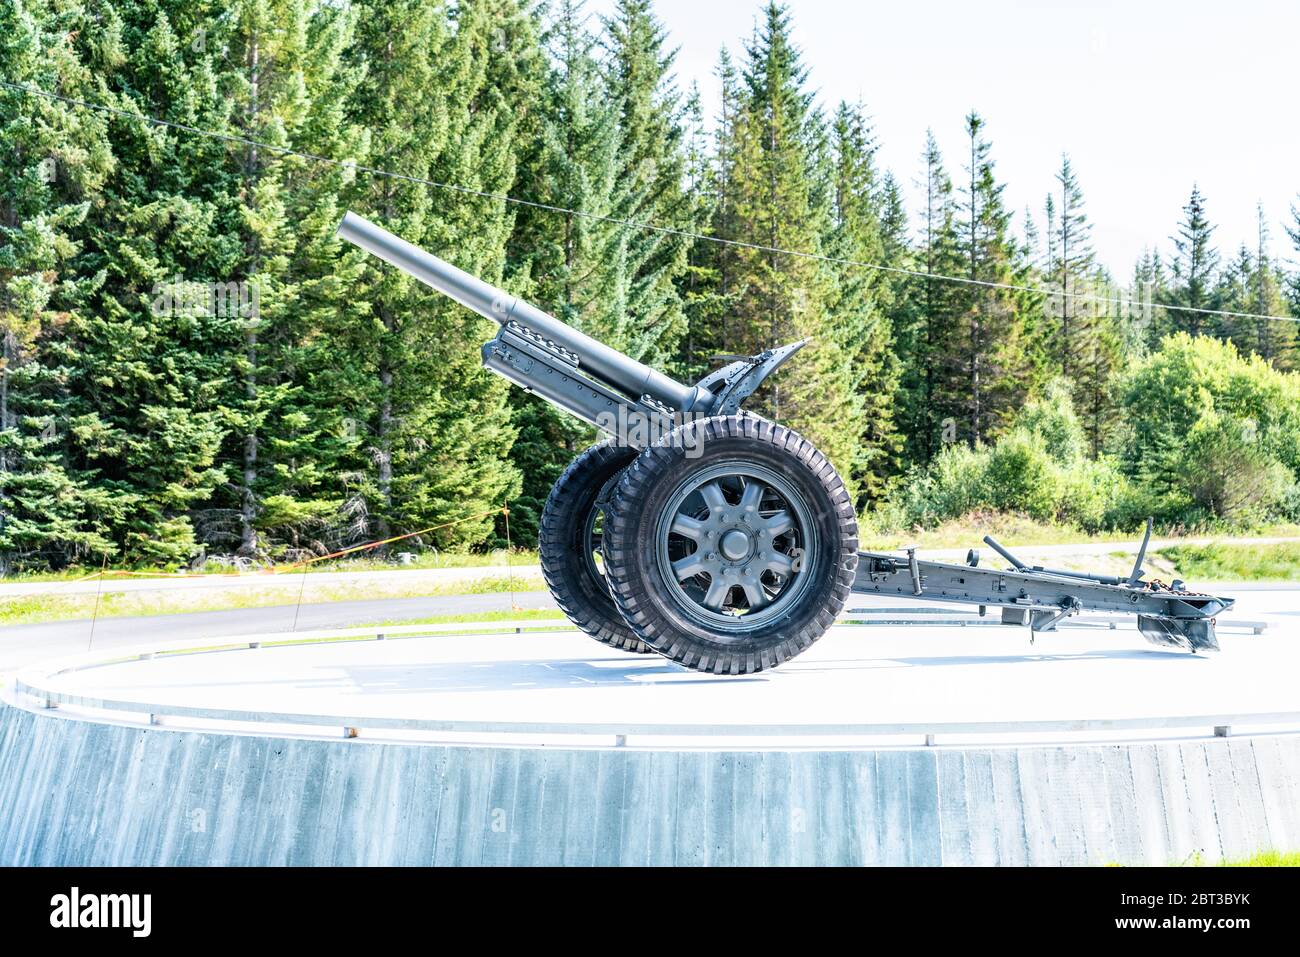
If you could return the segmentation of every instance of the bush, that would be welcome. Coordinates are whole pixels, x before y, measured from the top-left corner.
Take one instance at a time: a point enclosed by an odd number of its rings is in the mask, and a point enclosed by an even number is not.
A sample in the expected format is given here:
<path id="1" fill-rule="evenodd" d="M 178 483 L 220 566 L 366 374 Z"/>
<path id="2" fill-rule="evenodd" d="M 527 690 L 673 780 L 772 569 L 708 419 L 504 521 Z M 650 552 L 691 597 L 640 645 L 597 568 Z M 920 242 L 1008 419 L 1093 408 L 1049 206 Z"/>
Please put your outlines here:
<path id="1" fill-rule="evenodd" d="M 1087 448 L 1087 437 L 1075 412 L 1067 383 L 1062 380 L 1056 380 L 1049 384 L 1042 398 L 1032 400 L 1025 405 L 1015 420 L 1016 428 L 1041 438 L 1047 451 L 1056 462 L 1064 466 L 1069 466 L 1083 458 Z"/>
<path id="2" fill-rule="evenodd" d="M 1178 461 L 1179 471 L 1172 483 L 1193 502 L 1214 516 L 1240 525 L 1274 513 L 1294 484 L 1291 470 L 1263 449 L 1253 421 L 1229 415 L 1210 413 L 1201 418 L 1190 431 Z"/>
<path id="3" fill-rule="evenodd" d="M 1002 438 L 987 453 L 979 505 L 1006 511 L 1019 511 L 1039 520 L 1047 521 L 1059 517 L 1063 486 L 1060 469 L 1053 460 L 1041 438 L 1019 430 L 1015 430 Z"/>
<path id="4" fill-rule="evenodd" d="M 911 475 L 900 502 L 887 503 L 877 515 L 874 524 L 879 527 L 906 526 L 929 528 L 975 511 L 991 510 L 1023 514 L 1042 522 L 1070 522 L 1092 532 L 1107 527 L 1121 502 L 1135 502 L 1129 483 L 1110 458 L 1095 461 L 1080 457 L 1066 468 L 1056 461 L 1040 436 L 1015 428 L 992 446 L 972 449 L 960 445 L 944 449 L 928 469 Z"/>
<path id="5" fill-rule="evenodd" d="M 1059 510 L 1061 518 L 1072 522 L 1089 532 L 1098 532 L 1113 527 L 1126 528 L 1140 526 L 1152 511 L 1143 509 L 1131 483 L 1121 472 L 1112 458 L 1103 457 L 1095 461 L 1082 457 L 1069 469 L 1062 472 L 1062 489 Z M 1131 509 L 1136 506 L 1139 514 L 1130 518 L 1121 511 L 1125 504 Z"/>
<path id="6" fill-rule="evenodd" d="M 900 511 L 903 525 L 929 527 L 948 519 L 962 515 L 985 504 L 982 500 L 986 483 L 987 457 L 983 450 L 973 450 L 963 445 L 953 445 L 942 450 L 927 470 L 915 470 L 905 482 Z"/>
<path id="7" fill-rule="evenodd" d="M 1254 423 L 1254 435 L 1261 451 L 1300 477 L 1300 376 L 1279 372 L 1258 356 L 1242 357 L 1232 343 L 1182 333 L 1165 338 L 1159 350 L 1133 366 L 1121 385 L 1121 403 L 1130 429 L 1122 455 L 1125 469 L 1131 476 L 1175 488 L 1179 482 L 1176 471 L 1186 465 L 1181 454 L 1198 422 L 1216 414 Z"/>

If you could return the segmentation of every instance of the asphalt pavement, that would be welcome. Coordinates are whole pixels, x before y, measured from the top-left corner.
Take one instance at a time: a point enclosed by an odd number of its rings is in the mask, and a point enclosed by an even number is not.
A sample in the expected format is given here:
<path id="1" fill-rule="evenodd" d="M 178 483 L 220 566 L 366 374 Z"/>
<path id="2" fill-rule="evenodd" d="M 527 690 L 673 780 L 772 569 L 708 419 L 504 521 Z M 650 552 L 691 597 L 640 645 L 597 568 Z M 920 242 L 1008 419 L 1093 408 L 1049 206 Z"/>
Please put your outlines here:
<path id="1" fill-rule="evenodd" d="M 479 614 L 511 611 L 511 596 L 506 592 L 468 595 L 386 599 L 262 607 L 142 617 L 121 617 L 51 622 L 0 628 L 0 671 L 8 671 L 35 661 L 96 650 L 167 641 L 178 637 L 198 638 L 350 627 L 397 619 L 416 619 L 439 615 Z M 547 591 L 515 592 L 516 607 L 524 610 L 556 608 L 554 600 Z"/>

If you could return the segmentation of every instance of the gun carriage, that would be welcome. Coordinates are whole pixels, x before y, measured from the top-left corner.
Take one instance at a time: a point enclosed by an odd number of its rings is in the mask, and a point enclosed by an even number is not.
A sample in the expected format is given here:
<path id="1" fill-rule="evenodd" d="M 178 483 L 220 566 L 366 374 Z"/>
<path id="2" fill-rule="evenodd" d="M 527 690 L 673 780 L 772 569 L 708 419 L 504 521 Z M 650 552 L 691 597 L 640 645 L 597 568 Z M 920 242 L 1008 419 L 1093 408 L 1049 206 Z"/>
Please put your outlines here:
<path id="1" fill-rule="evenodd" d="M 529 304 L 349 212 L 338 227 L 340 236 L 501 326 L 481 350 L 485 367 L 612 436 L 581 453 L 557 480 L 542 511 L 539 549 L 544 576 L 559 605 L 578 627 L 601 642 L 632 652 L 656 652 L 695 670 L 740 675 L 774 667 L 804 651 L 830 627 L 853 592 L 999 607 L 1003 622 L 1051 632 L 1066 617 L 1085 611 L 1135 614 L 1141 634 L 1152 643 L 1193 651 L 1218 648 L 1213 619 L 1234 600 L 1189 592 L 1182 583 L 1145 582 L 1142 569 L 1151 523 L 1131 574 L 1124 578 L 1027 566 L 988 536 L 984 541 L 1012 566 L 1003 570 L 981 566 L 977 550 L 962 565 L 923 560 L 910 548 L 905 555 L 859 551 L 855 511 L 840 476 L 822 453 L 797 432 L 741 408 L 746 399 L 805 344 L 799 341 L 729 362 L 692 385 L 683 384 L 601 343 Z"/>

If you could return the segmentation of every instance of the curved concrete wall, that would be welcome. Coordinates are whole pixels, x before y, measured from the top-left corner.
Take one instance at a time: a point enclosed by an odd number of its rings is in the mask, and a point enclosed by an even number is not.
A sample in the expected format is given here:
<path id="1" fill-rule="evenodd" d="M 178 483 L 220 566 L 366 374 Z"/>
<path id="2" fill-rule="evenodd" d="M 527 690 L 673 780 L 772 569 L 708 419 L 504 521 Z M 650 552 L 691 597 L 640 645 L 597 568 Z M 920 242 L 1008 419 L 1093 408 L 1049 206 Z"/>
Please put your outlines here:
<path id="1" fill-rule="evenodd" d="M 1300 735 L 1126 745 L 854 751 L 648 751 L 601 749 L 448 747 L 229 735 L 107 725 L 0 706 L 0 865 L 282 864 L 664 864 L 1166 864 L 1199 852 L 1208 860 L 1300 846 Z"/>

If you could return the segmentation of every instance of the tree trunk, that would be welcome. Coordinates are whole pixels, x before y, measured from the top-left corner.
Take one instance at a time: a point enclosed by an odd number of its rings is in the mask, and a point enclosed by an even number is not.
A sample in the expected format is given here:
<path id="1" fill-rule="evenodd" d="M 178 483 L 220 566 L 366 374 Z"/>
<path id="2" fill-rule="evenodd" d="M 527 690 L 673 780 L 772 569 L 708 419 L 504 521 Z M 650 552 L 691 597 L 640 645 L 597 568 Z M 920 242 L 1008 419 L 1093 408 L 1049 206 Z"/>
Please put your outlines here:
<path id="1" fill-rule="evenodd" d="M 255 489 L 258 473 L 258 438 L 256 426 L 249 423 L 244 438 L 240 518 L 241 536 L 239 554 L 252 557 L 259 551 L 256 528 L 257 504 Z M 245 356 L 247 364 L 245 375 L 245 395 L 249 416 L 255 416 L 258 393 L 258 315 L 246 317 L 248 325 L 245 331 Z M 250 102 L 247 119 L 247 127 L 250 140 L 255 138 L 259 107 L 260 58 L 258 36 L 255 28 L 251 34 L 247 62 L 250 80 Z M 250 143 L 245 154 L 245 202 L 251 204 L 259 162 L 258 148 Z M 250 236 L 245 245 L 247 274 L 251 282 L 257 270 L 258 246 L 256 239 Z"/>
<path id="2" fill-rule="evenodd" d="M 376 448 L 377 481 L 382 510 L 375 524 L 376 534 L 382 539 L 391 536 L 390 516 L 392 507 L 393 455 L 392 449 L 394 425 L 393 404 L 393 388 L 394 374 L 390 348 L 387 341 L 380 350 L 379 371 L 381 393 Z M 382 306 L 380 312 L 386 336 L 390 341 L 396 333 L 396 321 L 391 309 Z"/>

